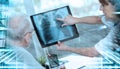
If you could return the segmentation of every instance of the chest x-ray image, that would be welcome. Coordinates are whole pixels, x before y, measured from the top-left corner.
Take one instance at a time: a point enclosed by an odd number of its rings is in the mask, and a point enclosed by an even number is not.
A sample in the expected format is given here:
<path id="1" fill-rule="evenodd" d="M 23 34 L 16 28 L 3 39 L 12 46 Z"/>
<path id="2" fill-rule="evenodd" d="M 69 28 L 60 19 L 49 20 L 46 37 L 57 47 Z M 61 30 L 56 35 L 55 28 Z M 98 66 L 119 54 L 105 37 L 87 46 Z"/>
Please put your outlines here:
<path id="1" fill-rule="evenodd" d="M 57 20 L 56 18 L 63 18 L 70 14 L 71 14 L 70 10 L 68 6 L 64 6 L 64 7 L 59 8 L 49 11 L 37 14 L 31 16 L 31 19 L 37 35 L 42 47 L 45 48 L 43 47 L 47 47 L 57 43 L 57 41 L 64 41 L 75 38 L 79 36 L 77 29 L 75 25 L 67 26 L 62 27 L 61 24 L 62 26 L 63 22 Z"/>

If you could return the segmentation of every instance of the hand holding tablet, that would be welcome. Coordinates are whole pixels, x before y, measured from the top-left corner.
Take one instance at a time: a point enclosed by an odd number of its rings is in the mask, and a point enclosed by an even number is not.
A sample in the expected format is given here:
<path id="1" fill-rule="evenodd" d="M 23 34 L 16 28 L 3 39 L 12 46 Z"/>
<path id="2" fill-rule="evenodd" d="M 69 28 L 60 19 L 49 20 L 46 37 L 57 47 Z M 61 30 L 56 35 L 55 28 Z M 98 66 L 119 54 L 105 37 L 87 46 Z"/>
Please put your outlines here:
<path id="1" fill-rule="evenodd" d="M 32 23 L 34 27 L 36 33 L 41 45 L 43 48 L 46 47 L 51 46 L 55 44 L 57 44 L 58 41 L 64 41 L 79 37 L 79 36 L 76 26 L 74 25 L 65 26 L 65 25 L 64 21 L 58 19 L 63 19 L 69 15 L 70 14 L 71 16 L 70 8 L 67 6 L 63 6 L 65 7 L 62 7 L 52 10 L 40 13 L 30 16 L 31 17 Z M 65 27 L 60 27 L 63 25 Z"/>

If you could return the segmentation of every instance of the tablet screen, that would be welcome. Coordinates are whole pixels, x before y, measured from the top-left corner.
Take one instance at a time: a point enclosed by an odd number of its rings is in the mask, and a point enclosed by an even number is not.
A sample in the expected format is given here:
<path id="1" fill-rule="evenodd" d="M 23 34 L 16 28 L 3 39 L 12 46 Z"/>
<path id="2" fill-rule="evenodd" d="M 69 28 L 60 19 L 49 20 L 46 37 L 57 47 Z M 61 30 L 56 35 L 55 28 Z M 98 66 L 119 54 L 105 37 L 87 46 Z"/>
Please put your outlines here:
<path id="1" fill-rule="evenodd" d="M 59 21 L 55 18 L 64 18 L 70 14 L 71 14 L 69 7 L 70 6 L 66 6 L 59 8 L 45 12 L 44 12 L 30 16 L 32 21 L 32 23 L 34 27 L 36 33 L 41 45 L 43 48 L 46 47 L 56 44 L 58 41 L 64 41 L 69 40 L 75 38 L 79 36 L 77 29 L 75 25 L 65 26 L 64 27 L 60 26 L 64 23 L 61 21 Z"/>

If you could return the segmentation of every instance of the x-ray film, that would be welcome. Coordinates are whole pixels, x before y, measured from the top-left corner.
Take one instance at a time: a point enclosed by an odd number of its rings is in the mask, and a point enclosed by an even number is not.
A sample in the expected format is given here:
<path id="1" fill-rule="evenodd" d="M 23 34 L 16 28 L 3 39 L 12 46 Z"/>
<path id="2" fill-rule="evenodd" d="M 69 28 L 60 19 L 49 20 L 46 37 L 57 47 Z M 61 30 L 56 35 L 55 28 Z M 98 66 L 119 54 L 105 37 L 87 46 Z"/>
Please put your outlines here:
<path id="1" fill-rule="evenodd" d="M 75 25 L 65 26 L 64 27 L 60 26 L 64 23 L 61 21 L 57 20 L 57 18 L 64 18 L 70 14 L 71 14 L 70 10 L 68 6 L 64 6 L 64 7 L 59 8 L 45 12 L 44 12 L 30 16 L 32 21 L 32 23 L 36 32 L 36 33 L 41 45 L 43 48 L 46 47 L 56 44 L 58 41 L 64 41 L 69 40 L 75 38 L 79 36 L 77 29 Z"/>

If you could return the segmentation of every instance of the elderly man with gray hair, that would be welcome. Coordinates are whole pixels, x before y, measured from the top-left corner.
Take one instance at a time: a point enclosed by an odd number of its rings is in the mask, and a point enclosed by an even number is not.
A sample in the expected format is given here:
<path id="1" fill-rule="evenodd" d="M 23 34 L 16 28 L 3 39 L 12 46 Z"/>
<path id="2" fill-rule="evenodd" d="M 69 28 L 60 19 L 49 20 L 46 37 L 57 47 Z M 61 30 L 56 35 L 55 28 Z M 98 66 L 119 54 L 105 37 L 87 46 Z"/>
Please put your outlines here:
<path id="1" fill-rule="evenodd" d="M 32 41 L 31 42 L 32 38 L 31 40 L 33 30 L 31 26 L 29 21 L 25 15 L 18 15 L 10 17 L 8 25 L 9 31 L 8 29 L 7 42 L 7 47 L 14 51 L 16 54 L 15 53 L 16 59 L 15 57 L 17 63 L 18 62 L 23 63 L 23 68 L 26 69 L 45 69 L 39 64 L 41 63 L 38 63 L 31 53 L 28 52 L 25 48 L 29 46 Z M 20 65 L 16 66 L 19 67 L 19 66 Z"/>

